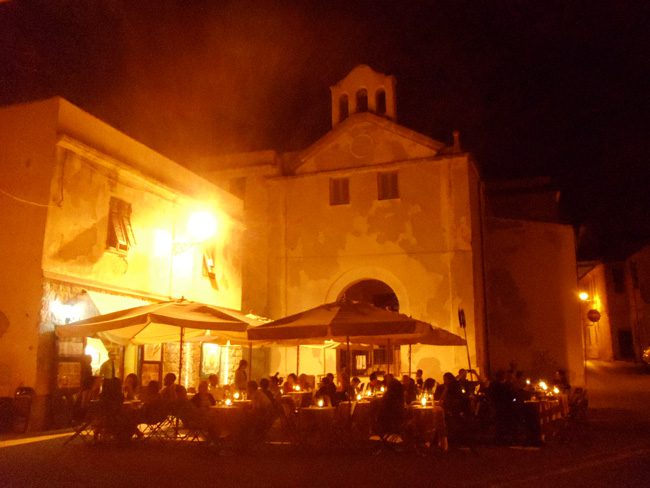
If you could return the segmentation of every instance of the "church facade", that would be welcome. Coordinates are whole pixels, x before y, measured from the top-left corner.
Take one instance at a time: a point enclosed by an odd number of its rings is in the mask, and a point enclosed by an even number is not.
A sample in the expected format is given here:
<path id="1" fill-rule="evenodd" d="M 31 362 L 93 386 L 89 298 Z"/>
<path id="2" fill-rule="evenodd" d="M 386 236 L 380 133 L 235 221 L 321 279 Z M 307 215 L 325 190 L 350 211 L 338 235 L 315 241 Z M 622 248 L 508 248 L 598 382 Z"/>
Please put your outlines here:
<path id="1" fill-rule="evenodd" d="M 242 309 L 277 318 L 341 298 L 362 299 L 429 322 L 460 335 L 467 333 L 469 353 L 463 347 L 417 346 L 405 347 L 393 354 L 375 353 L 374 369 L 408 372 L 419 368 L 432 377 L 470 365 L 484 373 L 514 364 L 530 374 L 548 375 L 556 368 L 567 368 L 576 384 L 584 381 L 582 339 L 579 328 L 574 239 L 572 227 L 519 214 L 515 219 L 489 213 L 483 184 L 472 156 L 461 149 L 457 132 L 450 145 L 430 138 L 397 124 L 396 80 L 361 64 L 330 89 L 332 129 L 312 145 L 294 154 L 269 151 L 227 156 L 213 162 L 216 169 L 202 175 L 243 199 L 246 233 L 242 274 Z M 297 351 L 279 348 L 266 357 L 269 371 L 294 372 L 298 364 L 316 374 L 333 368 L 334 351 Z M 464 310 L 468 328 L 462 330 L 457 319 L 459 308 Z M 358 350 L 362 367 L 370 360 L 368 353 Z"/>

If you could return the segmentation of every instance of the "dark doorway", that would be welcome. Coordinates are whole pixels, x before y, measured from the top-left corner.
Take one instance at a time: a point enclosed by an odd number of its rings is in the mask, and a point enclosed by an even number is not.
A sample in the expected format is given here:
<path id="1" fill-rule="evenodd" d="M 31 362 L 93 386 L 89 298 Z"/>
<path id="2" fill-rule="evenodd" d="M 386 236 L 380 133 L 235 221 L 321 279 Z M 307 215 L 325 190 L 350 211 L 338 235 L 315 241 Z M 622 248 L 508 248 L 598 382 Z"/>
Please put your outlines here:
<path id="1" fill-rule="evenodd" d="M 620 359 L 633 359 L 635 355 L 634 353 L 633 338 L 631 330 L 621 329 L 623 330 L 618 330 L 618 339 L 619 351 Z"/>

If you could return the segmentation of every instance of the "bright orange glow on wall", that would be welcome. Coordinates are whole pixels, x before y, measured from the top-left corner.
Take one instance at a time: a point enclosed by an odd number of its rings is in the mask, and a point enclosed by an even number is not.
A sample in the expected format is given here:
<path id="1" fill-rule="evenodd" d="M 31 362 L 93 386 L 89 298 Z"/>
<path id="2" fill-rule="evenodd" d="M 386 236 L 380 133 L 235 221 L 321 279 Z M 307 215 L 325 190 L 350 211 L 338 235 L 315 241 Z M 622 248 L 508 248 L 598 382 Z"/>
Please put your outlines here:
<path id="1" fill-rule="evenodd" d="M 209 239 L 215 236 L 217 232 L 217 219 L 212 213 L 205 211 L 197 211 L 190 215 L 187 227 L 188 233 L 193 242 L 201 242 Z"/>

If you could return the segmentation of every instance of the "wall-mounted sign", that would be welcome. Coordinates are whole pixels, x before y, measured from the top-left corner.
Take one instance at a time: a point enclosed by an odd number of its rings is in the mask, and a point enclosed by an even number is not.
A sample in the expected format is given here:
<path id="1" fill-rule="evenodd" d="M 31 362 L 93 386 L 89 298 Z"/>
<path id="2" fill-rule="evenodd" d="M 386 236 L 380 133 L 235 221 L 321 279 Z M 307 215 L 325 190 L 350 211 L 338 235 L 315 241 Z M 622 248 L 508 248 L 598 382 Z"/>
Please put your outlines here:
<path id="1" fill-rule="evenodd" d="M 599 311 L 594 309 L 590 309 L 587 313 L 587 317 L 591 322 L 596 323 L 600 321 L 601 315 Z"/>

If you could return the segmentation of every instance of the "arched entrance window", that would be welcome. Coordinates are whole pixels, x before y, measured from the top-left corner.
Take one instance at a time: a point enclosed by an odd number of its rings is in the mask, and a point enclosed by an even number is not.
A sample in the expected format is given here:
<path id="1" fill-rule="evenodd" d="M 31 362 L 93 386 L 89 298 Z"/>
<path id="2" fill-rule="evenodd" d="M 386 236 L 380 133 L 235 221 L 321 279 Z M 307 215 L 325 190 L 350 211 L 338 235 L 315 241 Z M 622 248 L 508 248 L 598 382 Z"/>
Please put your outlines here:
<path id="1" fill-rule="evenodd" d="M 347 349 L 339 348 L 338 359 L 338 369 L 349 366 L 348 370 L 351 376 L 366 376 L 373 372 L 383 373 L 390 372 L 395 373 L 399 372 L 399 347 L 389 346 L 371 346 L 363 347 L 355 346 L 350 352 L 350 362 L 347 356 Z M 399 312 L 399 302 L 395 293 L 388 285 L 381 281 L 373 279 L 368 279 L 357 282 L 348 287 L 337 298 L 370 303 L 377 307 L 396 312 Z"/>
<path id="2" fill-rule="evenodd" d="M 339 122 L 341 122 L 347 118 L 349 114 L 349 102 L 347 94 L 344 94 L 340 96 L 339 101 Z"/>
<path id="3" fill-rule="evenodd" d="M 399 303 L 396 294 L 388 285 L 381 281 L 372 279 L 368 279 L 355 283 L 344 290 L 339 297 L 339 299 L 344 298 L 355 301 L 360 301 L 370 303 L 377 307 L 387 309 L 395 312 L 399 311 Z"/>

